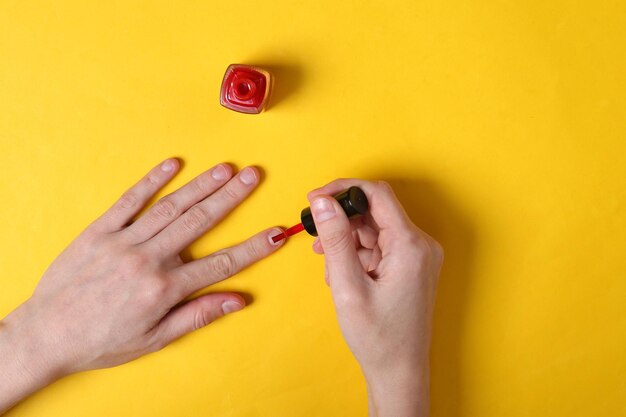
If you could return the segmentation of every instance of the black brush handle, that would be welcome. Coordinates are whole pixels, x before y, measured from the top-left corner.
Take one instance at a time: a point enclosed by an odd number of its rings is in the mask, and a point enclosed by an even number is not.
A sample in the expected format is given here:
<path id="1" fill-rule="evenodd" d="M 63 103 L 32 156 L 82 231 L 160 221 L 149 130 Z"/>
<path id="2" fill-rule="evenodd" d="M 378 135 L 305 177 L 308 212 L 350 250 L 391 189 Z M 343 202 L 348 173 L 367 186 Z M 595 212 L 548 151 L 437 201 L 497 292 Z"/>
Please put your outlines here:
<path id="1" fill-rule="evenodd" d="M 348 217 L 365 214 L 368 210 L 368 201 L 364 192 L 359 187 L 353 186 L 348 189 L 334 196 L 334 197 L 339 203 Z M 313 236 L 317 236 L 317 231 L 310 208 L 309 206 L 301 211 L 301 221 L 306 231 Z"/>

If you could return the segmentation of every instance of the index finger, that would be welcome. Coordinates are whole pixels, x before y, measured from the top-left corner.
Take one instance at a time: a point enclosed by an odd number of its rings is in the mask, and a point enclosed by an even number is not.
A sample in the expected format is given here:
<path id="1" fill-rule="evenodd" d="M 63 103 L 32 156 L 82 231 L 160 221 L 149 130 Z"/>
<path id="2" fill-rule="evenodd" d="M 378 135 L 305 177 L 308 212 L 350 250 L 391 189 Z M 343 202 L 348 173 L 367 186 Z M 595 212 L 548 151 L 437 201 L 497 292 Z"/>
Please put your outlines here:
<path id="1" fill-rule="evenodd" d="M 169 158 L 150 170 L 141 180 L 123 194 L 116 203 L 95 221 L 91 226 L 106 232 L 114 232 L 121 229 L 133 219 L 156 193 L 170 181 L 178 171 L 180 164 L 176 158 Z"/>
<path id="2" fill-rule="evenodd" d="M 278 228 L 273 228 L 259 233 L 236 245 L 226 248 L 200 259 L 189 262 L 179 267 L 173 271 L 176 283 L 182 294 L 186 296 L 205 287 L 226 279 L 236 274 L 247 267 L 270 255 L 283 245 L 284 241 L 273 243 L 271 237 L 283 231 Z"/>

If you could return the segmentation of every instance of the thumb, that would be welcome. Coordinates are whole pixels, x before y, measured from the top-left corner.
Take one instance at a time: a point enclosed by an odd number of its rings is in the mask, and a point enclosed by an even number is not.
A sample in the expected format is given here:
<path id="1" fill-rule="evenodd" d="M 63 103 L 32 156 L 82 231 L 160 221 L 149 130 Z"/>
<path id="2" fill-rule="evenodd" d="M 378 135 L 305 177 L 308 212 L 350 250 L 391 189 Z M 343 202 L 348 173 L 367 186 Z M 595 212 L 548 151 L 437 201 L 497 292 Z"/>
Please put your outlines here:
<path id="1" fill-rule="evenodd" d="M 311 201 L 311 211 L 323 250 L 331 288 L 335 285 L 352 286 L 356 283 L 362 283 L 363 269 L 358 256 L 349 220 L 339 204 L 333 197 L 317 195 Z"/>
<path id="2" fill-rule="evenodd" d="M 215 293 L 201 296 L 182 305 L 173 309 L 164 317 L 156 328 L 158 344 L 164 346 L 186 334 L 203 327 L 207 325 L 226 314 L 240 310 L 245 307 L 245 302 L 240 295 L 232 293 Z"/>

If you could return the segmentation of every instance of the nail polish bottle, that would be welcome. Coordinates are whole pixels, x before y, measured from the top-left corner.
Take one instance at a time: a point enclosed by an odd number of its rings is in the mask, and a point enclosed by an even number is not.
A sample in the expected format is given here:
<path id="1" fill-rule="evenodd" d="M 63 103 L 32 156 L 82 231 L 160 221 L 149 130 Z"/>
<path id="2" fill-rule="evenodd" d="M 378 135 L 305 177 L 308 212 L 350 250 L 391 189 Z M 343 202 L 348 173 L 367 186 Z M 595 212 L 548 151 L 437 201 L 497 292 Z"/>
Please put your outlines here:
<path id="1" fill-rule="evenodd" d="M 233 64 L 228 67 L 224 76 L 221 88 L 220 99 L 221 105 L 227 108 L 238 112 L 252 114 L 257 114 L 264 110 L 267 106 L 272 85 L 272 78 L 269 72 L 260 68 L 248 65 Z"/>

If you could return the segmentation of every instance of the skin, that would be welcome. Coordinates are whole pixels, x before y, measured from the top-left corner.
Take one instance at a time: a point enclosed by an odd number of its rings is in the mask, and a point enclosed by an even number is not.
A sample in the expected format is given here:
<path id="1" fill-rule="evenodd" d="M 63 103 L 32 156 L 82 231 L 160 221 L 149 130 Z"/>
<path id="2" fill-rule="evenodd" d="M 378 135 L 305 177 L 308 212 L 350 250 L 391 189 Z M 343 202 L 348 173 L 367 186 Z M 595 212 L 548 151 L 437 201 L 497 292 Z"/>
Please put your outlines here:
<path id="1" fill-rule="evenodd" d="M 367 382 L 368 392 L 369 415 L 379 417 L 427 416 L 429 412 L 429 352 L 432 329 L 432 318 L 437 281 L 443 260 L 443 250 L 435 240 L 412 223 L 388 184 L 384 182 L 371 182 L 354 179 L 340 179 L 312 192 L 308 196 L 319 236 L 313 243 L 313 250 L 325 257 L 326 282 L 330 286 L 338 320 L 344 338 L 361 367 Z M 367 195 L 370 207 L 368 214 L 350 223 L 340 206 L 331 196 L 354 185 L 359 186 Z"/>
<path id="2" fill-rule="evenodd" d="M 244 308 L 245 300 L 237 293 L 210 293 L 185 302 L 194 292 L 227 278 L 276 251 L 284 242 L 273 244 L 270 237 L 282 232 L 279 228 L 265 230 L 236 245 L 186 263 L 180 258 L 180 252 L 213 227 L 248 196 L 258 184 L 260 176 L 255 167 L 248 167 L 236 174 L 228 164 L 219 164 L 162 199 L 138 216 L 151 198 L 178 172 L 180 165 L 176 159 L 168 159 L 153 169 L 72 242 L 49 267 L 30 298 L 0 322 L 0 414 L 34 392 L 72 373 L 119 365 L 160 349 L 181 336 L 205 326 L 224 315 Z M 442 258 L 440 246 L 411 223 L 387 185 L 356 180 L 338 180 L 309 194 L 320 237 L 314 242 L 313 250 L 325 255 L 327 275 L 343 335 L 362 368 L 368 385 L 370 416 L 425 416 L 428 412 L 428 354 L 435 287 Z M 368 195 L 372 213 L 351 224 L 330 195 L 351 185 L 359 185 Z"/>

